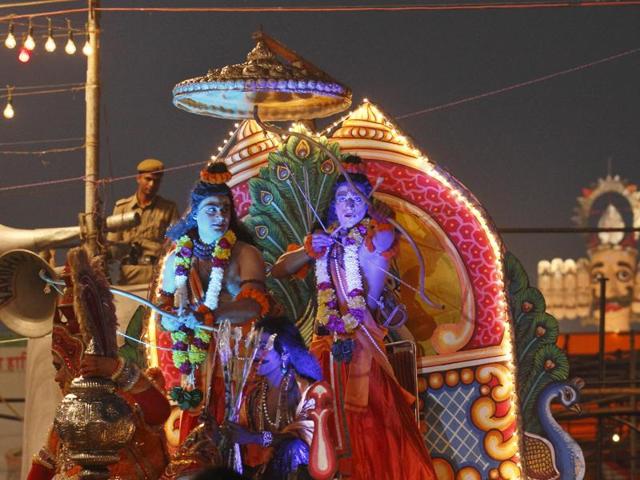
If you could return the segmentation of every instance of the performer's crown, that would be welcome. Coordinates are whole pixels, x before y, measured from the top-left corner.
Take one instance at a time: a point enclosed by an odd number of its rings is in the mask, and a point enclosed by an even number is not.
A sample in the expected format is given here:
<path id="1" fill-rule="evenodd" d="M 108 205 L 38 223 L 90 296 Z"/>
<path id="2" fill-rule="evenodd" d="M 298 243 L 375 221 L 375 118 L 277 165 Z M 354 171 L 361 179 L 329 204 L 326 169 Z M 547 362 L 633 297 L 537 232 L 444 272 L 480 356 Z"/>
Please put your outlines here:
<path id="1" fill-rule="evenodd" d="M 208 164 L 205 168 L 201 170 L 200 175 L 200 179 L 203 183 L 214 184 L 218 185 L 221 184 L 226 184 L 232 177 L 232 175 L 227 168 L 226 164 L 222 161 L 216 161 Z"/>
<path id="2" fill-rule="evenodd" d="M 350 174 L 360 174 L 365 175 L 365 166 L 360 157 L 354 155 L 350 155 L 342 160 L 342 165 L 345 171 Z"/>

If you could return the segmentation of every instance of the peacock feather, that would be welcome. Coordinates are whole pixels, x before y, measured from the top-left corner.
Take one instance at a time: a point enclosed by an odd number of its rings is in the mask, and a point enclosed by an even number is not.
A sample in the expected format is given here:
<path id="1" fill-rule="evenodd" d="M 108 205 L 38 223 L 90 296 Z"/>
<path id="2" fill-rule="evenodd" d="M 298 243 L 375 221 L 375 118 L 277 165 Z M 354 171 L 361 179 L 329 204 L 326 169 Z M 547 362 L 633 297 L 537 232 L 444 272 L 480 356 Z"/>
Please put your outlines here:
<path id="1" fill-rule="evenodd" d="M 545 387 L 552 382 L 568 380 L 569 375 L 569 363 L 565 352 L 555 345 L 559 332 L 558 322 L 553 316 L 545 312 L 546 304 L 543 296 L 538 289 L 530 286 L 528 277 L 523 267 L 513 254 L 507 253 L 505 257 L 505 266 L 511 313 L 515 328 L 515 352 L 518 370 L 518 394 L 525 431 L 537 434 L 544 433 L 535 409 L 538 398 Z"/>
<path id="2" fill-rule="evenodd" d="M 302 246 L 305 236 L 322 226 L 331 198 L 331 191 L 337 177 L 337 171 L 332 161 L 320 150 L 305 140 L 290 136 L 276 151 L 269 154 L 267 166 L 261 169 L 258 176 L 249 180 L 251 203 L 248 216 L 243 220 L 252 235 L 257 246 L 262 251 L 266 264 L 270 266 L 293 245 Z M 268 277 L 267 285 L 271 293 L 285 309 L 289 317 L 295 319 L 298 327 L 307 341 L 311 338 L 315 313 L 315 279 L 311 268 L 304 279 L 295 278 L 278 280 Z M 324 136 L 316 139 L 340 156 L 338 144 L 329 144 Z M 293 130 L 310 134 L 303 126 L 294 126 Z"/>

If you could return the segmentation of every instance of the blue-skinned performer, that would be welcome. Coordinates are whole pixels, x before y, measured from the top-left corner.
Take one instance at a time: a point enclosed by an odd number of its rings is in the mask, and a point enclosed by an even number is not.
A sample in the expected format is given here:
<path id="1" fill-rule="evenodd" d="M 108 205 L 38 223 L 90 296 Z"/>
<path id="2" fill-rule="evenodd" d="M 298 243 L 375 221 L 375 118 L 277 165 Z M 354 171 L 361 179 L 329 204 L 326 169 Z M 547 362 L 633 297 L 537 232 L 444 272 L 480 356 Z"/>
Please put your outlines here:
<path id="1" fill-rule="evenodd" d="M 230 187 L 225 183 L 232 177 L 223 162 L 215 162 L 203 169 L 191 193 L 189 210 L 176 225 L 170 228 L 166 235 L 173 241 L 172 250 L 164 261 L 157 301 L 164 309 L 180 316 L 179 322 L 164 316 L 162 323 L 164 330 L 170 334 L 172 352 L 159 351 L 160 363 L 168 379 L 170 395 L 183 411 L 179 423 L 179 443 L 183 444 L 188 435 L 202 419 L 203 409 L 208 406 L 206 413 L 218 424 L 224 420 L 224 388 L 219 366 L 216 361 L 215 346 L 211 332 L 201 327 L 211 327 L 227 319 L 234 325 L 249 326 L 252 322 L 268 313 L 270 304 L 265 287 L 265 268 L 261 253 L 254 247 L 236 216 Z"/>
<path id="2" fill-rule="evenodd" d="M 278 480 L 311 478 L 310 473 L 316 472 L 317 464 L 323 465 L 329 462 L 325 454 L 313 454 L 324 449 L 312 449 L 312 443 L 329 442 L 328 428 L 317 427 L 319 418 L 326 406 L 318 403 L 318 391 L 330 392 L 328 385 L 323 384 L 321 368 L 316 358 L 309 352 L 300 333 L 293 323 L 284 317 L 267 317 L 256 323 L 256 328 L 262 328 L 261 350 L 258 354 L 259 361 L 254 382 L 248 386 L 241 409 L 240 424 L 228 423 L 226 427 L 232 442 L 244 445 L 243 460 L 252 473 L 252 478 L 264 480 Z M 269 339 L 274 334 L 273 348 L 268 349 Z"/>
<path id="3" fill-rule="evenodd" d="M 416 399 L 399 385 L 385 353 L 384 340 L 387 330 L 373 320 L 383 291 L 390 261 L 396 253 L 397 244 L 394 228 L 375 212 L 369 212 L 367 203 L 349 184 L 343 175 L 335 183 L 327 220 L 328 231 L 312 233 L 305 240 L 305 246 L 281 256 L 270 273 L 276 278 L 294 274 L 310 262 L 315 262 L 318 308 L 311 351 L 319 359 L 325 378 L 334 379 L 332 386 L 342 405 L 333 423 L 336 443 L 344 456 L 339 468 L 343 478 L 362 479 L 435 479 L 435 473 L 411 407 Z M 359 158 L 351 155 L 342 164 L 363 196 L 369 197 L 372 188 Z"/>

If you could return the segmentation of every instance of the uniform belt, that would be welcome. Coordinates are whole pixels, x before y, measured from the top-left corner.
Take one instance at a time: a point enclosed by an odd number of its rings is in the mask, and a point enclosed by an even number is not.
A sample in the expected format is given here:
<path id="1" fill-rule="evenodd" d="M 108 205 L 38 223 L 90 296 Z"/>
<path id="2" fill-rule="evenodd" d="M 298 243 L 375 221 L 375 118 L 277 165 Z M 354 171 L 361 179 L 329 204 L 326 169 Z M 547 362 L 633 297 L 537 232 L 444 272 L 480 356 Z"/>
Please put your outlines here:
<path id="1" fill-rule="evenodd" d="M 158 256 L 145 255 L 134 259 L 125 258 L 122 262 L 123 265 L 155 265 L 158 260 Z"/>

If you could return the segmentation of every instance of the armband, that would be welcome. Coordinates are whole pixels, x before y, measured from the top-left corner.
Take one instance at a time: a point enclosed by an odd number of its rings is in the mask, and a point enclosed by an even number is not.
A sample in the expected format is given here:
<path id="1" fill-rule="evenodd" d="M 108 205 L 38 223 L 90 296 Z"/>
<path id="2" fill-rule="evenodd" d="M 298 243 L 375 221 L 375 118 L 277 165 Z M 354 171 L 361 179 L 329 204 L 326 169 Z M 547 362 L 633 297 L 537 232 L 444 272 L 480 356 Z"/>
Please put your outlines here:
<path id="1" fill-rule="evenodd" d="M 262 447 L 266 448 L 270 446 L 273 442 L 273 436 L 272 432 L 271 432 L 267 430 L 261 432 L 262 440 Z"/>
<path id="2" fill-rule="evenodd" d="M 267 294 L 261 291 L 251 287 L 245 286 L 240 291 L 235 298 L 236 300 L 247 299 L 251 299 L 258 303 L 260 307 L 260 316 L 265 316 L 270 310 L 270 303 L 269 298 Z"/>
<path id="3" fill-rule="evenodd" d="M 163 310 L 171 313 L 174 309 L 174 293 L 173 293 L 160 289 L 158 292 L 158 306 Z"/>
<path id="4" fill-rule="evenodd" d="M 384 222 L 379 222 L 373 218 L 369 223 L 369 227 L 365 241 L 365 246 L 370 253 L 376 252 L 384 258 L 388 260 L 394 257 L 398 251 L 398 242 L 395 238 L 390 247 L 384 251 L 377 251 L 373 242 L 373 238 L 376 233 L 386 231 L 393 231 L 394 227 L 390 223 Z"/>

